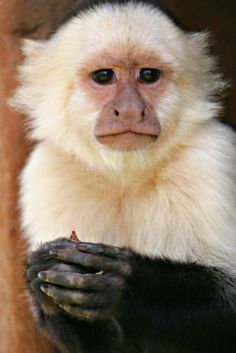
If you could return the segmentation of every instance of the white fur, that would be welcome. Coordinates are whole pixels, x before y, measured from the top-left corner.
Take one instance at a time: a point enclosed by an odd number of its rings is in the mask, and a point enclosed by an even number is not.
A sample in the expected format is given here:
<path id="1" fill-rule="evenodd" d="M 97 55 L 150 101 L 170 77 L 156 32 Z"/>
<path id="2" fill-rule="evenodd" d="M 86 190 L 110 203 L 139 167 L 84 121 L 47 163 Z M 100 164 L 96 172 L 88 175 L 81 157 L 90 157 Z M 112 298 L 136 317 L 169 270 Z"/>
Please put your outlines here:
<path id="1" fill-rule="evenodd" d="M 205 34 L 187 35 L 180 30 L 161 12 L 148 6 L 128 4 L 124 7 L 105 5 L 76 17 L 59 30 L 49 41 L 39 43 L 31 42 L 25 45 L 26 60 L 21 69 L 22 84 L 13 100 L 13 104 L 30 116 L 31 137 L 39 141 L 24 170 L 21 183 L 21 203 L 23 226 L 31 248 L 35 248 L 40 243 L 70 234 L 72 230 L 76 230 L 80 239 L 130 247 L 136 251 L 151 256 L 159 256 L 234 269 L 236 260 L 235 177 L 235 136 L 231 131 L 211 119 L 220 110 L 220 104 L 211 100 L 225 85 L 216 73 L 214 60 L 207 53 L 207 39 Z M 94 136 L 94 128 L 99 111 L 96 104 L 87 97 L 79 79 L 89 63 L 90 57 L 117 44 L 129 49 L 151 51 L 157 54 L 163 64 L 168 66 L 173 73 L 167 91 L 156 107 L 162 128 L 162 133 L 158 141 L 142 151 L 130 152 L 113 152 L 98 143 Z"/>

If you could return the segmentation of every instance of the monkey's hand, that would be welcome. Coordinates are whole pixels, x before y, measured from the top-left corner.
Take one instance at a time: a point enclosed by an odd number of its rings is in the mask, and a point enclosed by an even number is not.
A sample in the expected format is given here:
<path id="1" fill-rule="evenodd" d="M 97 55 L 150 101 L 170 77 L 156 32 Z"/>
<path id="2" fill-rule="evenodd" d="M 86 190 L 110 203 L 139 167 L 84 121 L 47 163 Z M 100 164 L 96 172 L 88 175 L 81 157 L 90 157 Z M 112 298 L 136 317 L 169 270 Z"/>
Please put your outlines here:
<path id="1" fill-rule="evenodd" d="M 119 353 L 123 341 L 120 332 L 120 327 L 116 320 L 94 320 L 98 318 L 106 318 L 114 312 L 123 287 L 123 277 L 122 254 L 114 254 L 113 256 L 97 255 L 97 247 L 92 246 L 91 254 L 79 251 L 77 242 L 73 242 L 68 239 L 61 238 L 43 245 L 29 256 L 27 266 L 27 278 L 29 288 L 37 314 L 39 326 L 43 329 L 61 352 L 72 353 L 78 352 L 85 353 Z M 96 338 L 95 343 L 91 339 L 91 335 Z"/>
<path id="2" fill-rule="evenodd" d="M 39 280 L 45 282 L 40 285 L 41 291 L 45 293 L 52 301 L 67 313 L 75 318 L 88 321 L 105 320 L 117 317 L 120 308 L 120 304 L 125 285 L 126 279 L 130 276 L 132 269 L 133 253 L 128 250 L 102 244 L 85 243 L 81 242 L 76 246 L 69 248 L 66 246 L 62 249 L 54 249 L 50 251 L 50 255 L 54 257 L 55 261 L 59 261 L 66 266 L 66 264 L 82 267 L 91 273 L 79 273 L 74 269 L 70 272 L 55 268 L 47 269 L 39 272 L 38 276 Z"/>
<path id="3" fill-rule="evenodd" d="M 44 312 L 49 314 L 53 314 L 61 310 L 55 303 L 54 303 L 52 299 L 48 296 L 41 290 L 42 280 L 38 277 L 38 273 L 42 271 L 48 271 L 46 270 L 67 272 L 75 271 L 79 271 L 78 267 L 76 269 L 71 265 L 67 265 L 62 263 L 56 259 L 50 253 L 51 250 L 70 249 L 76 248 L 75 242 L 73 242 L 65 238 L 59 238 L 51 242 L 45 243 L 37 250 L 31 253 L 27 259 L 26 274 L 28 289 L 33 299 L 33 301 L 37 308 L 41 308 Z"/>

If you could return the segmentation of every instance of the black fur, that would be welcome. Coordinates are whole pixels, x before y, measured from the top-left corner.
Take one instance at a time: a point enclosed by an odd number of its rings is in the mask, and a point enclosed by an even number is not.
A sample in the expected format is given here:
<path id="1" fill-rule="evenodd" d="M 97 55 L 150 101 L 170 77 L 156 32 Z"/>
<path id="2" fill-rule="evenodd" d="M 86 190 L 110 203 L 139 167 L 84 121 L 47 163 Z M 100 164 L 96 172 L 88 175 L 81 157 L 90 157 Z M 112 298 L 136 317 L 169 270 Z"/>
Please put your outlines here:
<path id="1" fill-rule="evenodd" d="M 95 244 L 82 243 L 78 246 L 61 240 L 44 245 L 29 257 L 28 268 L 29 287 L 37 309 L 41 326 L 63 353 L 234 353 L 236 348 L 235 334 L 236 330 L 236 282 L 234 278 L 215 268 L 160 259 L 153 260 L 146 257 L 142 257 L 128 250 Z M 77 273 L 80 278 L 82 262 L 84 265 L 82 277 L 86 272 L 85 281 L 100 268 L 103 272 L 97 275 L 93 290 L 90 285 L 86 290 L 86 285 L 82 290 L 75 288 L 78 293 L 88 295 L 92 294 L 99 304 L 102 297 L 104 306 L 96 304 L 90 305 L 76 301 L 70 279 Z M 50 280 L 39 279 L 37 274 L 43 270 L 56 270 L 57 285 Z M 73 302 L 71 314 L 58 307 L 58 299 Z M 55 289 L 53 299 L 42 292 L 40 288 L 45 283 Z M 67 273 L 63 280 L 68 282 L 68 287 L 63 289 L 61 275 L 66 268 Z M 78 308 L 82 310 L 89 310 L 91 316 L 86 318 L 81 311 L 73 313 Z M 111 279 L 121 278 L 120 287 L 115 286 Z M 104 307 L 112 309 L 103 317 Z M 99 280 L 104 290 L 96 290 Z M 68 293 L 66 298 L 61 296 L 64 289 Z M 48 313 L 43 304 L 53 311 Z M 36 287 L 35 281 L 40 281 Z"/>
<path id="2" fill-rule="evenodd" d="M 51 339 L 53 343 L 57 345 L 60 353 L 114 353 L 121 352 L 119 332 L 115 321 L 92 322 L 80 321 L 77 319 L 60 314 L 54 315 L 47 315 L 40 310 L 39 317 L 39 324 L 42 330 L 46 332 Z"/>

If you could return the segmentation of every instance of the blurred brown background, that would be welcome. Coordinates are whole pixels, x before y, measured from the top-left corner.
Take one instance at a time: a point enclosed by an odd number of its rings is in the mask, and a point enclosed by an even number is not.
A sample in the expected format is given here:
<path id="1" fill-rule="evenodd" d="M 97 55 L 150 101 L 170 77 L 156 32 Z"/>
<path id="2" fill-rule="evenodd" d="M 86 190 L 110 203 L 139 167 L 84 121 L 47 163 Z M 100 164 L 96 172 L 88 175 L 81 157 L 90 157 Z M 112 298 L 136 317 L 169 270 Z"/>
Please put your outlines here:
<path id="1" fill-rule="evenodd" d="M 59 17 L 74 3 L 80 0 L 0 0 L 0 240 L 0 306 L 1 310 L 0 321 L 0 353 L 48 353 L 53 351 L 45 338 L 39 335 L 29 312 L 24 295 L 23 270 L 25 244 L 20 235 L 17 206 L 18 176 L 29 150 L 25 137 L 24 124 L 24 117 L 9 110 L 6 106 L 6 100 L 17 85 L 16 68 L 22 59 L 20 51 L 20 43 L 22 38 L 46 38 L 51 28 Z M 231 88 L 228 93 L 224 118 L 228 122 L 236 124 L 236 67 L 235 63 L 236 55 L 236 27 L 235 23 L 236 13 L 236 0 L 166 0 L 167 5 L 187 30 L 201 30 L 207 28 L 212 32 L 215 51 L 219 57 L 222 70 L 231 81 Z"/>

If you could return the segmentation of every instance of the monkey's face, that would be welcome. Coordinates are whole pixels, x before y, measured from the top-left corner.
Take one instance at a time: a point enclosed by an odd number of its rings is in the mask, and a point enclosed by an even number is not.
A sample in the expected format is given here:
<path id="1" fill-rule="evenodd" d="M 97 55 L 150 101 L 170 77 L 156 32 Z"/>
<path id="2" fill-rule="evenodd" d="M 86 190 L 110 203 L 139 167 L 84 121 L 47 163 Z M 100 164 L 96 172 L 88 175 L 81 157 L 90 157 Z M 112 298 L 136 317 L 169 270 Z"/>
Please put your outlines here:
<path id="1" fill-rule="evenodd" d="M 104 146 L 112 150 L 119 151 L 136 151 L 142 149 L 157 140 L 161 133 L 161 127 L 158 115 L 158 111 L 155 108 L 159 100 L 164 93 L 168 84 L 168 73 L 161 69 L 158 65 L 158 58 L 143 56 L 142 53 L 136 53 L 135 59 L 132 51 L 127 54 L 124 50 L 114 55 L 115 49 L 109 53 L 103 53 L 96 57 L 95 62 L 98 69 L 87 73 L 84 78 L 83 85 L 89 100 L 96 103 L 98 113 L 94 130 L 94 134 L 97 141 Z M 101 63 L 98 62 L 101 57 L 103 59 Z"/>
<path id="2" fill-rule="evenodd" d="M 214 68 L 214 60 L 205 53 L 205 35 L 190 35 L 183 32 L 163 14 L 152 7 L 139 4 L 128 4 L 121 7 L 117 5 L 103 5 L 74 18 L 60 29 L 47 41 L 38 43 L 30 42 L 25 45 L 26 60 L 21 69 L 22 84 L 15 96 L 15 105 L 30 115 L 33 139 L 49 141 L 88 163 L 89 165 L 100 169 L 106 166 L 115 170 L 145 168 L 157 164 L 176 146 L 183 143 L 200 124 L 211 118 L 218 108 L 217 104 L 211 101 L 210 96 L 219 90 L 221 83 L 212 72 Z"/>

